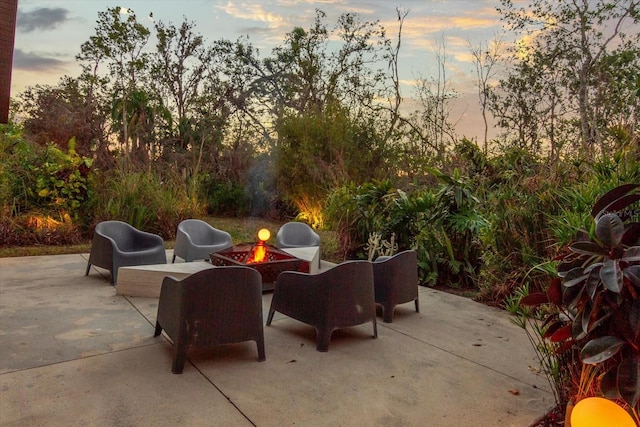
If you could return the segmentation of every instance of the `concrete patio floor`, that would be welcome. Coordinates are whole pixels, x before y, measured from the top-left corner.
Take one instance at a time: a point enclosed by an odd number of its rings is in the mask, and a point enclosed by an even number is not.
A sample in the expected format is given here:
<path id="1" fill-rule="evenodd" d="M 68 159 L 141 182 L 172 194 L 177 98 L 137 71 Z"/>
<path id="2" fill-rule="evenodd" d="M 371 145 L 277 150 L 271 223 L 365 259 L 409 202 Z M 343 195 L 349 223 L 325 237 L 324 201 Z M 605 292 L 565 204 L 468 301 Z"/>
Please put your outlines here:
<path id="1" fill-rule="evenodd" d="M 0 426 L 409 426 L 529 426 L 555 405 L 546 379 L 535 372 L 538 362 L 523 331 L 511 323 L 507 313 L 457 296 L 420 287 L 421 313 L 416 313 L 412 303 L 398 306 L 393 324 L 386 324 L 378 317 L 378 340 L 373 340 L 371 324 L 335 331 L 327 354 L 315 350 L 315 329 L 277 313 L 272 326 L 264 328 L 267 361 L 258 363 L 255 342 L 230 345 L 190 355 L 182 375 L 171 374 L 172 344 L 163 336 L 153 338 L 158 299 L 119 296 L 106 279 L 106 270 L 92 268 L 89 277 L 84 276 L 88 254 L 34 257 L 0 258 Z M 272 294 L 263 296 L 265 320 Z"/>

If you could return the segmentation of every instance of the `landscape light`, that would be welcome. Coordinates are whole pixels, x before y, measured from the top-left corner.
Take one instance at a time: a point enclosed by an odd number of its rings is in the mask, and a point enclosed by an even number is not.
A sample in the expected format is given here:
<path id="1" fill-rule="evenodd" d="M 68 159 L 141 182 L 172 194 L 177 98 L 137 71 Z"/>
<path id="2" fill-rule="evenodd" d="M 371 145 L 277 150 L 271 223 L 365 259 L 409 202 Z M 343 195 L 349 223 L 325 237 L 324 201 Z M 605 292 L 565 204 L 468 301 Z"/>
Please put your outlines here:
<path id="1" fill-rule="evenodd" d="M 571 412 L 570 421 L 572 427 L 636 427 L 635 423 L 631 416 L 620 406 L 611 400 L 599 397 L 590 397 L 581 400 L 577 403 Z"/>
<path id="2" fill-rule="evenodd" d="M 260 229 L 258 233 L 258 237 L 259 241 L 264 242 L 266 242 L 270 237 L 270 232 L 268 229 L 264 228 L 262 229 Z"/>

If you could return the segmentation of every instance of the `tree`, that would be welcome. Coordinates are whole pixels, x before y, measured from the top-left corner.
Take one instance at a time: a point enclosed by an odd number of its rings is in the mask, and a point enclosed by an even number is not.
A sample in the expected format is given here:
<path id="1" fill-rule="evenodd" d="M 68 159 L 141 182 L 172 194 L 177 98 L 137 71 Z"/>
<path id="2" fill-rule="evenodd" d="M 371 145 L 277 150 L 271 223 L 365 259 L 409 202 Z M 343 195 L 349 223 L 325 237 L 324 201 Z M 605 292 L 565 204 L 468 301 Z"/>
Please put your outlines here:
<path id="1" fill-rule="evenodd" d="M 504 47 L 503 41 L 500 37 L 496 37 L 490 42 L 485 45 L 481 42 L 474 46 L 469 42 L 470 49 L 474 62 L 476 74 L 476 82 L 478 89 L 478 95 L 484 127 L 484 133 L 483 144 L 485 157 L 488 153 L 488 134 L 489 126 L 487 117 L 490 92 L 496 78 Z"/>
<path id="2" fill-rule="evenodd" d="M 360 184 L 375 179 L 388 177 L 390 169 L 387 165 L 381 136 L 373 124 L 354 120 L 347 107 L 342 106 L 336 102 L 318 112 L 312 110 L 300 115 L 291 113 L 279 120 L 277 128 L 279 137 L 278 148 L 276 152 L 276 171 L 278 188 L 308 221 L 315 226 L 323 225 L 320 213 L 323 207 L 323 203 L 330 191 L 350 183 Z"/>
<path id="3" fill-rule="evenodd" d="M 97 68 L 101 62 L 107 62 L 113 87 L 112 93 L 117 94 L 118 99 L 114 99 L 114 104 L 121 102 L 119 109 L 123 112 L 119 115 L 124 119 L 129 117 L 127 101 L 131 99 L 131 94 L 137 89 L 140 72 L 147 66 L 147 56 L 143 51 L 151 32 L 136 20 L 136 16 L 133 11 L 125 8 L 117 7 L 108 8 L 106 12 L 98 12 L 99 17 L 97 21 L 96 34 L 81 46 L 81 53 L 75 58 L 86 65 L 91 64 Z M 123 120 L 121 124 L 121 142 L 124 146 L 126 154 L 130 152 L 129 140 L 130 136 L 127 121 Z"/>
<path id="4" fill-rule="evenodd" d="M 189 118 L 193 115 L 196 101 L 202 90 L 202 85 L 208 70 L 208 64 L 212 57 L 211 50 L 206 48 L 202 35 L 194 33 L 194 24 L 185 20 L 178 29 L 173 24 L 165 24 L 158 21 L 155 26 L 157 41 L 156 50 L 152 60 L 152 77 L 160 96 L 167 99 L 164 103 L 176 116 L 177 131 L 180 147 L 184 150 L 190 142 L 187 132 Z"/>
<path id="5" fill-rule="evenodd" d="M 81 155 L 86 156 L 98 151 L 103 144 L 103 133 L 106 120 L 106 116 L 87 95 L 87 88 L 82 80 L 68 77 L 63 78 L 57 86 L 45 86 L 39 85 L 28 88 L 21 94 L 22 110 L 26 118 L 24 122 L 25 133 L 31 137 L 35 142 L 42 146 L 52 142 L 64 151 L 68 149 L 68 142 L 75 136 L 75 150 Z"/>
<path id="6" fill-rule="evenodd" d="M 629 93 L 637 93 L 638 79 L 640 34 L 637 30 L 640 18 L 640 2 L 636 0 L 595 1 L 583 0 L 534 0 L 526 7 L 515 6 L 511 0 L 501 0 L 500 11 L 509 28 L 531 40 L 529 44 L 519 43 L 514 52 L 527 67 L 516 68 L 515 72 L 533 70 L 547 70 L 528 75 L 539 80 L 534 83 L 557 92 L 554 101 L 560 102 L 545 111 L 556 118 L 561 111 L 564 126 L 577 119 L 576 135 L 581 142 L 581 147 L 585 155 L 599 151 L 607 154 L 607 129 L 614 125 L 616 116 L 609 108 L 601 108 L 597 102 L 604 102 L 608 105 L 620 105 L 620 99 L 631 100 L 637 106 L 640 101 L 638 97 L 630 97 Z M 633 65 L 626 70 L 636 69 L 632 75 L 619 74 L 615 63 L 611 57 L 626 57 Z M 616 84 L 617 91 L 610 90 L 612 80 L 602 76 L 618 76 L 626 79 Z M 598 96 L 607 93 L 606 97 Z"/>
<path id="7" fill-rule="evenodd" d="M 408 143 L 405 147 L 408 165 L 405 170 L 410 175 L 423 169 L 424 162 L 431 158 L 440 166 L 444 163 L 447 152 L 456 140 L 455 123 L 451 123 L 451 101 L 457 97 L 457 92 L 450 87 L 451 81 L 447 78 L 446 51 L 444 40 L 440 42 L 436 56 L 437 76 L 429 78 L 422 76 L 417 79 L 416 86 L 416 95 L 418 102 L 418 107 L 407 117 L 403 119 L 403 123 L 407 128 Z"/>
<path id="8" fill-rule="evenodd" d="M 390 43 L 378 22 L 362 22 L 356 14 L 347 13 L 340 16 L 334 29 L 330 31 L 324 23 L 325 13 L 317 10 L 315 24 L 309 29 L 295 28 L 285 36 L 285 42 L 273 50 L 271 56 L 263 60 L 258 59 L 249 45 L 235 45 L 236 58 L 242 59 L 237 68 L 250 82 L 245 92 L 252 101 L 261 106 L 254 118 L 265 124 L 274 124 L 273 128 L 264 128 L 266 138 L 273 138 L 272 129 L 276 131 L 277 138 L 271 140 L 276 158 L 276 179 L 283 196 L 293 203 L 301 213 L 314 216 L 329 188 L 353 180 L 359 182 L 379 174 L 384 142 L 376 129 L 389 126 L 376 102 L 377 98 L 388 91 L 389 80 L 382 68 L 376 68 L 376 64 L 388 65 L 387 53 Z"/>

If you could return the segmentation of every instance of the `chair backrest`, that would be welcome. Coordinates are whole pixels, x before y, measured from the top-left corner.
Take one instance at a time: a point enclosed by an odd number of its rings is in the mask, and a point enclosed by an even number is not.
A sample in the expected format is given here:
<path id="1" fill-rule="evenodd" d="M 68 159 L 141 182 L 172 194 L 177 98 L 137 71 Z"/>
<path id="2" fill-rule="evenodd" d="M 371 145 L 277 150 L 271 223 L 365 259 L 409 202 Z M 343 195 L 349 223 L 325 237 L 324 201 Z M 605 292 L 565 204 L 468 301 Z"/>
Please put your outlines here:
<path id="1" fill-rule="evenodd" d="M 374 283 L 372 264 L 368 261 L 353 261 L 344 262 L 326 271 L 326 283 L 328 290 L 327 294 L 329 310 L 332 315 L 340 319 L 339 323 L 344 325 L 357 324 L 367 320 L 370 313 L 375 313 Z"/>
<path id="2" fill-rule="evenodd" d="M 242 266 L 230 266 L 207 269 L 194 274 L 182 280 L 182 284 L 184 302 L 183 306 L 184 324 L 189 325 L 187 340 L 192 344 L 200 346 L 218 345 L 259 338 L 262 324 L 262 280 L 260 274 L 254 269 Z"/>
<path id="3" fill-rule="evenodd" d="M 138 230 L 132 226 L 122 221 L 104 221 L 97 224 L 95 228 L 95 232 L 101 235 L 111 238 L 120 250 L 128 250 L 134 248 L 134 235 Z"/>
<path id="4" fill-rule="evenodd" d="M 373 269 L 376 292 L 379 298 L 391 292 L 395 293 L 395 298 L 405 301 L 416 299 L 418 284 L 417 255 L 416 251 L 412 250 L 407 250 L 390 257 L 382 257 L 373 262 Z"/>
<path id="5" fill-rule="evenodd" d="M 214 239 L 225 240 L 227 233 L 216 229 L 206 222 L 198 219 L 188 219 L 180 222 L 178 229 L 189 235 L 193 243 L 200 245 L 213 244 Z"/>
<path id="6" fill-rule="evenodd" d="M 316 246 L 320 246 L 320 237 L 313 229 L 306 224 L 301 222 L 288 222 L 280 227 L 276 236 L 276 247 L 284 248 L 289 247 Z"/>
<path id="7" fill-rule="evenodd" d="M 274 298 L 274 302 L 278 298 L 276 310 L 289 315 L 296 313 L 293 317 L 311 324 L 330 324 L 336 327 L 342 327 L 356 325 L 375 317 L 375 302 L 372 263 L 368 261 L 346 261 L 330 269 L 317 274 L 311 274 L 295 272 L 283 272 L 278 276 Z M 282 282 L 287 295 L 281 298 L 278 288 Z"/>

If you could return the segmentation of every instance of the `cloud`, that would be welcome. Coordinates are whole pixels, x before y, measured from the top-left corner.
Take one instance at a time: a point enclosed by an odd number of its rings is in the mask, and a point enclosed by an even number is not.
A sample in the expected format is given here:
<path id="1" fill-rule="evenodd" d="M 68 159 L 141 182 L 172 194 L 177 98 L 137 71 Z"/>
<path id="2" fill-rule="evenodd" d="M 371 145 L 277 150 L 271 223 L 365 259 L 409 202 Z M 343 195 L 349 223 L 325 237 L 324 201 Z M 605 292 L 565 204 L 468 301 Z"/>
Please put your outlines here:
<path id="1" fill-rule="evenodd" d="M 18 11 L 17 22 L 17 28 L 21 31 L 26 33 L 38 30 L 53 30 L 57 28 L 68 19 L 69 11 L 63 8 L 39 8 L 29 12 L 24 12 Z"/>
<path id="2" fill-rule="evenodd" d="M 59 71 L 64 69 L 66 62 L 53 58 L 39 55 L 31 52 L 27 53 L 20 49 L 15 49 L 13 57 L 13 68 L 24 71 Z"/>
<path id="3" fill-rule="evenodd" d="M 259 22 L 266 24 L 270 28 L 278 28 L 285 22 L 284 17 L 275 13 L 266 11 L 261 4 L 253 3 L 254 4 L 246 3 L 239 5 L 229 1 L 222 9 L 229 15 L 235 18 Z"/>

